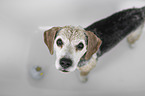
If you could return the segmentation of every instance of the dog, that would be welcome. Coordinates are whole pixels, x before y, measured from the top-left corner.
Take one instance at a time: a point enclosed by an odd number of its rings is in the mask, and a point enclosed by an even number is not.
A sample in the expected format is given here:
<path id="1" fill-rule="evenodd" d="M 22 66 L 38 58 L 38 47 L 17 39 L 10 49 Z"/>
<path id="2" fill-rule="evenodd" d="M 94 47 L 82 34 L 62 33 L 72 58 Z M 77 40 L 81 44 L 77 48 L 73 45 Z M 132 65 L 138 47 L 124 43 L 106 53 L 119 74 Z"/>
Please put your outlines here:
<path id="1" fill-rule="evenodd" d="M 47 46 L 49 50 L 51 55 L 52 55 L 55 49 L 56 53 L 56 59 L 55 63 L 56 69 L 60 70 L 62 72 L 72 72 L 76 70 L 77 68 L 80 72 L 80 77 L 82 82 L 86 82 L 88 79 L 88 75 L 92 69 L 96 66 L 99 57 L 100 57 L 105 53 L 107 52 L 120 42 L 120 41 L 126 37 L 127 37 L 127 40 L 130 45 L 134 44 L 136 40 L 138 40 L 142 32 L 143 26 L 144 28 L 145 14 L 145 7 L 141 7 L 143 8 L 136 8 L 126 9 L 116 13 L 108 17 L 96 22 L 85 28 L 78 26 L 77 27 L 69 25 L 70 26 L 58 27 L 54 27 L 44 32 L 44 41 Z"/>

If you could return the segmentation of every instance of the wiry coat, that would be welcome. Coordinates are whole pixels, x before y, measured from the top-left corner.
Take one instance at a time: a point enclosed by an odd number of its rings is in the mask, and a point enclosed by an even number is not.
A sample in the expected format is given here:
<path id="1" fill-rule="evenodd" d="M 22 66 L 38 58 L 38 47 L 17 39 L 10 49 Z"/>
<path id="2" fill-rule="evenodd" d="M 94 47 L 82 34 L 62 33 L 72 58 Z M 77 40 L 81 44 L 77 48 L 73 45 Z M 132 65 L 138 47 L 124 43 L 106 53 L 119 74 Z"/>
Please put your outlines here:
<path id="1" fill-rule="evenodd" d="M 88 32 L 88 30 L 92 32 L 98 36 L 102 41 L 102 44 L 100 48 L 100 52 L 98 53 L 98 57 L 102 55 L 106 52 L 108 51 L 116 45 L 120 41 L 130 33 L 137 29 L 142 23 L 143 25 L 143 23 L 145 19 L 145 7 L 141 8 L 140 10 L 140 8 L 136 8 L 124 10 L 120 12 L 114 14 L 109 17 L 106 18 L 102 20 L 96 22 L 84 29 L 87 30 Z"/>
<path id="2" fill-rule="evenodd" d="M 77 27 L 70 26 L 60 27 L 54 27 L 44 32 L 44 40 L 51 54 L 53 54 L 53 50 L 57 51 L 56 52 L 56 63 L 55 61 L 56 68 L 62 72 L 71 72 L 76 70 L 77 68 L 80 72 L 80 77 L 82 78 L 81 81 L 86 82 L 88 73 L 96 66 L 97 61 L 98 57 L 102 56 L 105 52 L 107 52 L 116 45 L 124 38 L 128 35 L 128 42 L 131 44 L 135 42 L 140 37 L 141 31 L 142 30 L 136 30 L 142 28 L 141 26 L 144 24 L 145 16 L 145 7 L 141 8 L 136 8 L 124 10 L 114 14 L 109 17 L 108 17 L 93 24 L 84 29 Z M 79 47 L 77 46 L 82 45 Z"/>

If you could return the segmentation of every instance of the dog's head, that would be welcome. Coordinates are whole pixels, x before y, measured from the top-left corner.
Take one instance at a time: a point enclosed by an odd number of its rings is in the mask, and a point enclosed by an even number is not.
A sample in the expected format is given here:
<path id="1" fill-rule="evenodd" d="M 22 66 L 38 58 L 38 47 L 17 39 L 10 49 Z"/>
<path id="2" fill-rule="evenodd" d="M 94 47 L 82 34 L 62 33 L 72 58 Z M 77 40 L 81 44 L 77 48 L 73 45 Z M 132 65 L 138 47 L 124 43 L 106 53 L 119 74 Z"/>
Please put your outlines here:
<path id="1" fill-rule="evenodd" d="M 44 39 L 45 43 L 48 47 L 49 50 L 51 54 L 53 54 L 53 50 L 57 51 L 56 52 L 56 60 L 55 65 L 57 69 L 63 72 L 71 72 L 77 69 L 78 64 L 81 58 L 83 57 L 86 59 L 84 60 L 89 60 L 94 53 L 96 53 L 100 46 L 102 41 L 92 32 L 88 31 L 85 31 L 83 28 L 70 26 L 66 26 L 64 27 L 54 27 L 44 32 Z"/>

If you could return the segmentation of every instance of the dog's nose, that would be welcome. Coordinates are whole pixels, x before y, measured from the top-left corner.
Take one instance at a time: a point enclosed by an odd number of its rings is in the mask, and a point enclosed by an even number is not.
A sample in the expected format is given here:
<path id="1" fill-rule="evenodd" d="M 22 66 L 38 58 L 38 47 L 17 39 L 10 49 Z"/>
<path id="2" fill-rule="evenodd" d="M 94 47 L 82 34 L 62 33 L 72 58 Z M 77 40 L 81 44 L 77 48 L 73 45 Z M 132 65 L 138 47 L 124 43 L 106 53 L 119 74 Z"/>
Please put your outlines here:
<path id="1" fill-rule="evenodd" d="M 60 65 L 65 69 L 70 67 L 71 65 L 72 67 L 72 60 L 67 58 L 62 58 L 60 61 Z"/>

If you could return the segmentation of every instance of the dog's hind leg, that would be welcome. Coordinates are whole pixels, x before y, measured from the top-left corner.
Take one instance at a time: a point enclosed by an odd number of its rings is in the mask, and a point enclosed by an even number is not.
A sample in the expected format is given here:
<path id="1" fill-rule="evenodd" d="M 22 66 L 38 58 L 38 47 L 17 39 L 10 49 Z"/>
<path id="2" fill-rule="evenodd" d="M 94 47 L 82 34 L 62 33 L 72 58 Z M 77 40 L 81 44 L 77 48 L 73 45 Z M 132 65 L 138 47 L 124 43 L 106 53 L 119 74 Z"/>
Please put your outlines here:
<path id="1" fill-rule="evenodd" d="M 130 47 L 133 48 L 135 43 L 140 37 L 143 31 L 144 24 L 143 24 L 140 26 L 134 31 L 130 34 L 129 34 L 127 38 L 127 42 L 128 42 Z"/>

